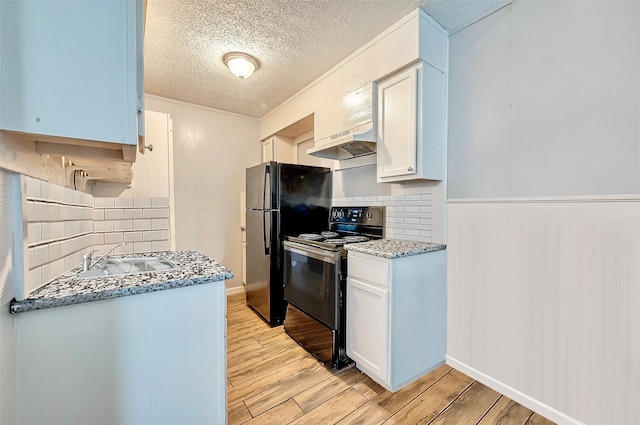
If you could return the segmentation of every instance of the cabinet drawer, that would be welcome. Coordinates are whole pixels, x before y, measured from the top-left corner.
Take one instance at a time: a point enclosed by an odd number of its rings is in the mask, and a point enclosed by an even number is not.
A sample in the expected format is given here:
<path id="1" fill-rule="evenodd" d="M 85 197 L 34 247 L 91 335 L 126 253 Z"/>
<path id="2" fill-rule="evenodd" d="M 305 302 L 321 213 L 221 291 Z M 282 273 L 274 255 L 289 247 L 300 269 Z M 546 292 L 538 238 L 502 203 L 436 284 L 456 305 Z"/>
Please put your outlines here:
<path id="1" fill-rule="evenodd" d="M 349 253 L 348 266 L 348 273 L 349 277 L 359 279 L 385 287 L 389 287 L 388 270 L 390 265 L 386 262 L 360 256 Z"/>

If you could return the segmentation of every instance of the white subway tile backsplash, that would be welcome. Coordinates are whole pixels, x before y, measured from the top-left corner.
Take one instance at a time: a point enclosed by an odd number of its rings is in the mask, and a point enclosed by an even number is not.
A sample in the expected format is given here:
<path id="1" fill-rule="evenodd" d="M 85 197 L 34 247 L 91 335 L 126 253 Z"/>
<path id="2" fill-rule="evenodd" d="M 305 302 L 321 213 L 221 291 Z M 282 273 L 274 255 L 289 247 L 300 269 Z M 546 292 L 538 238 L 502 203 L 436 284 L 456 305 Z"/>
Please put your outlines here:
<path id="1" fill-rule="evenodd" d="M 143 241 L 156 241 L 161 239 L 161 232 L 159 231 L 146 231 L 144 232 L 143 233 Z"/>
<path id="2" fill-rule="evenodd" d="M 60 256 L 63 257 L 67 255 L 72 252 L 71 247 L 71 242 L 68 240 L 64 240 L 59 242 L 59 248 Z"/>
<path id="3" fill-rule="evenodd" d="M 124 242 L 123 232 L 115 232 L 113 233 L 106 233 L 104 234 L 104 238 L 105 244 L 115 244 Z"/>
<path id="4" fill-rule="evenodd" d="M 75 263 L 73 254 L 69 254 L 64 257 L 64 266 L 65 270 L 69 270 L 76 266 L 77 264 Z"/>
<path id="5" fill-rule="evenodd" d="M 160 210 L 158 209 L 144 209 L 142 210 L 143 214 L 143 218 L 147 219 L 158 218 L 160 213 Z"/>
<path id="6" fill-rule="evenodd" d="M 387 195 L 372 197 L 362 197 L 336 198 L 332 199 L 332 205 L 337 206 L 359 206 L 363 204 L 370 205 L 384 205 L 386 208 L 386 222 L 385 237 L 395 239 L 411 240 L 413 238 L 427 239 L 430 241 L 431 236 L 432 200 L 432 193 L 417 193 L 415 194 L 393 195 Z"/>
<path id="7" fill-rule="evenodd" d="M 92 217 L 94 221 L 103 221 L 105 218 L 105 210 L 103 209 L 94 209 L 93 212 Z"/>
<path id="8" fill-rule="evenodd" d="M 123 198 L 118 197 L 120 198 L 115 198 L 115 207 L 117 208 L 121 208 L 126 209 L 135 207 L 134 206 L 134 202 L 133 198 L 127 197 L 121 197 Z"/>
<path id="9" fill-rule="evenodd" d="M 26 195 L 28 199 L 41 199 L 41 187 L 42 181 L 26 176 Z"/>
<path id="10" fill-rule="evenodd" d="M 118 231 L 128 231 L 133 230 L 133 221 L 131 220 L 118 220 L 113 222 L 113 230 Z"/>
<path id="11" fill-rule="evenodd" d="M 127 219 L 142 219 L 143 217 L 143 210 L 141 209 L 125 209 L 124 212 L 124 218 Z"/>
<path id="12" fill-rule="evenodd" d="M 152 251 L 152 247 L 151 242 L 135 242 L 133 248 L 133 252 L 139 253 L 142 252 L 147 252 Z"/>
<path id="13" fill-rule="evenodd" d="M 152 207 L 155 208 L 167 208 L 169 205 L 169 199 L 166 197 L 153 197 L 152 199 L 151 197 Z"/>
<path id="14" fill-rule="evenodd" d="M 119 220 L 124 219 L 124 210 L 122 209 L 108 209 L 104 211 L 105 215 L 105 220 Z"/>
<path id="15" fill-rule="evenodd" d="M 70 188 L 65 187 L 64 192 L 64 203 L 69 204 L 73 204 L 74 202 L 74 190 Z"/>
<path id="16" fill-rule="evenodd" d="M 93 233 L 92 238 L 92 244 L 95 245 L 101 245 L 105 244 L 104 237 L 104 233 Z"/>
<path id="17" fill-rule="evenodd" d="M 65 273 L 64 260 L 63 258 L 60 258 L 53 263 L 54 267 L 54 275 L 57 277 Z"/>
<path id="18" fill-rule="evenodd" d="M 169 219 L 165 218 L 156 218 L 158 219 L 153 219 L 151 220 L 152 224 L 152 229 L 155 230 L 159 230 L 168 229 L 169 227 Z"/>
<path id="19" fill-rule="evenodd" d="M 33 221 L 41 222 L 43 221 L 47 221 L 47 204 L 42 202 L 34 202 L 33 207 Z"/>
<path id="20" fill-rule="evenodd" d="M 28 293 L 42 285 L 40 284 L 42 283 L 41 278 L 41 267 L 35 267 L 29 271 L 28 282 L 26 282 L 26 292 Z"/>
<path id="21" fill-rule="evenodd" d="M 45 242 L 54 240 L 55 238 L 55 223 L 50 222 L 46 222 L 41 224 L 41 241 Z"/>
<path id="22" fill-rule="evenodd" d="M 134 197 L 133 200 L 135 209 L 136 208 L 151 208 L 152 206 L 152 201 L 150 197 Z"/>
<path id="23" fill-rule="evenodd" d="M 48 283 L 48 282 L 52 280 L 56 277 L 55 274 L 54 264 L 53 263 L 43 264 L 41 271 L 42 275 L 41 276 L 41 280 L 42 284 Z"/>
<path id="24" fill-rule="evenodd" d="M 151 220 L 149 219 L 139 219 L 137 220 L 133 220 L 133 229 L 136 230 L 151 230 Z"/>
<path id="25" fill-rule="evenodd" d="M 82 205 L 84 202 L 84 193 L 79 191 L 73 191 L 73 203 L 77 205 Z"/>
<path id="26" fill-rule="evenodd" d="M 78 251 L 73 254 L 72 255 L 73 260 L 74 264 L 82 264 L 82 258 L 85 253 L 81 251 Z"/>
<path id="27" fill-rule="evenodd" d="M 58 185 L 53 185 L 53 200 L 58 203 L 63 203 L 64 201 L 64 191 L 65 187 Z"/>
<path id="28" fill-rule="evenodd" d="M 48 211 L 47 212 L 47 216 L 49 221 L 56 222 L 60 220 L 60 205 L 56 203 L 49 203 L 47 207 Z"/>
<path id="29" fill-rule="evenodd" d="M 28 223 L 27 228 L 27 240 L 29 245 L 32 245 L 41 242 L 42 239 L 41 234 L 41 223 Z"/>
<path id="30" fill-rule="evenodd" d="M 54 223 L 54 235 L 55 239 L 60 239 L 64 238 L 65 232 L 65 226 L 64 222 L 60 221 Z"/>
<path id="31" fill-rule="evenodd" d="M 131 242 L 139 242 L 143 241 L 143 232 L 125 232 L 124 235 L 124 242 L 130 243 Z"/>
<path id="32" fill-rule="evenodd" d="M 42 193 L 41 195 L 42 199 L 47 200 L 53 200 L 53 184 L 46 182 L 45 183 L 43 180 L 41 189 Z"/>
<path id="33" fill-rule="evenodd" d="M 152 251 L 166 251 L 170 250 L 170 245 L 169 241 L 155 241 L 153 242 L 152 243 Z"/>
<path id="34" fill-rule="evenodd" d="M 412 236 L 411 240 L 413 241 L 420 242 L 431 242 L 431 238 L 429 237 L 416 236 Z"/>
<path id="35" fill-rule="evenodd" d="M 48 252 L 48 245 L 41 245 L 36 247 L 35 248 L 35 257 L 33 266 L 40 266 L 45 263 L 49 261 Z"/>
<path id="36" fill-rule="evenodd" d="M 97 197 L 95 198 L 94 199 L 94 208 L 106 209 L 113 208 L 115 207 L 115 203 L 114 198 L 101 198 Z"/>
<path id="37" fill-rule="evenodd" d="M 27 292 L 34 289 L 80 264 L 82 260 L 82 255 L 95 249 L 95 256 L 100 255 L 117 243 L 128 242 L 126 246 L 120 247 L 113 252 L 117 254 L 155 250 L 162 251 L 170 249 L 169 215 L 169 201 L 168 197 L 148 198 L 95 198 L 90 194 L 24 176 L 26 180 L 26 200 L 27 240 L 29 244 L 27 260 L 30 271 Z"/>
<path id="38" fill-rule="evenodd" d="M 113 221 L 98 221 L 94 222 L 94 232 L 109 232 L 113 231 Z"/>

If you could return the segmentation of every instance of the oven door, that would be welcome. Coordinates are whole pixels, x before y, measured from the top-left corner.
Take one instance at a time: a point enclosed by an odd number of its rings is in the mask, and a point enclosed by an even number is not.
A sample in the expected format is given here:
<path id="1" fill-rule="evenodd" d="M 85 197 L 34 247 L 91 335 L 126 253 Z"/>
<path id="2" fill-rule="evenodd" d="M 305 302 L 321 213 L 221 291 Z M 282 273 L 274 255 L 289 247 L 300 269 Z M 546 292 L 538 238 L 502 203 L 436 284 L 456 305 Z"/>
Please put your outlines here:
<path id="1" fill-rule="evenodd" d="M 286 301 L 332 329 L 337 329 L 339 308 L 340 253 L 285 240 L 284 244 L 284 296 Z"/>

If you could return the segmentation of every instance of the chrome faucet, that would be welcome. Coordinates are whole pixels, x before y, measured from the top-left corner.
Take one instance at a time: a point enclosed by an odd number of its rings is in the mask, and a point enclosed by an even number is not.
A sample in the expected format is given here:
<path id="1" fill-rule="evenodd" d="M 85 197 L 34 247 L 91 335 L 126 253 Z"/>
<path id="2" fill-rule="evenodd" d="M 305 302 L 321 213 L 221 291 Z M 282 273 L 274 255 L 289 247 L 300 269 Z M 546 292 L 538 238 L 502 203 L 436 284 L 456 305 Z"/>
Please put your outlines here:
<path id="1" fill-rule="evenodd" d="M 99 263 L 109 254 L 114 250 L 120 246 L 124 246 L 128 243 L 124 242 L 115 245 L 112 247 L 96 261 L 93 263 L 91 263 L 92 259 L 92 252 L 88 253 L 83 256 L 83 271 L 87 271 Z"/>
<path id="2" fill-rule="evenodd" d="M 91 269 L 92 263 L 92 257 L 93 251 L 84 254 L 83 257 L 83 271 L 85 272 L 89 270 L 90 267 Z"/>

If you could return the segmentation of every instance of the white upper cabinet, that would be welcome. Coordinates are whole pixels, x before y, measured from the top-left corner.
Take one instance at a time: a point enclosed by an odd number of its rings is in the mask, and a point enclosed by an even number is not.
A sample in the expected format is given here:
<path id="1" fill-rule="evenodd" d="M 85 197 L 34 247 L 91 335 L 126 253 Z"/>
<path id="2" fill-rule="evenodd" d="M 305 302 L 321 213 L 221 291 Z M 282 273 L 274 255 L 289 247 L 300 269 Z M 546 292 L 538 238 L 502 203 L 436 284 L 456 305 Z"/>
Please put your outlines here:
<path id="1" fill-rule="evenodd" d="M 377 135 L 377 182 L 388 182 L 418 179 L 443 180 L 444 176 L 445 150 L 445 77 L 444 73 L 425 62 L 420 62 L 378 82 Z"/>
<path id="2" fill-rule="evenodd" d="M 285 163 L 295 163 L 294 146 L 293 140 L 289 137 L 279 136 L 276 135 L 268 138 L 262 142 L 262 161 L 265 162 L 273 161 Z"/>
<path id="3" fill-rule="evenodd" d="M 143 109 L 142 62 L 143 10 L 140 1 L 0 1 L 0 14 L 2 69 L 0 80 L 1 97 L 0 129 L 34 135 L 33 140 L 48 141 L 45 136 L 83 141 L 94 141 L 133 145 L 138 144 L 138 135 L 143 133 L 143 128 L 138 126 L 138 116 Z"/>

